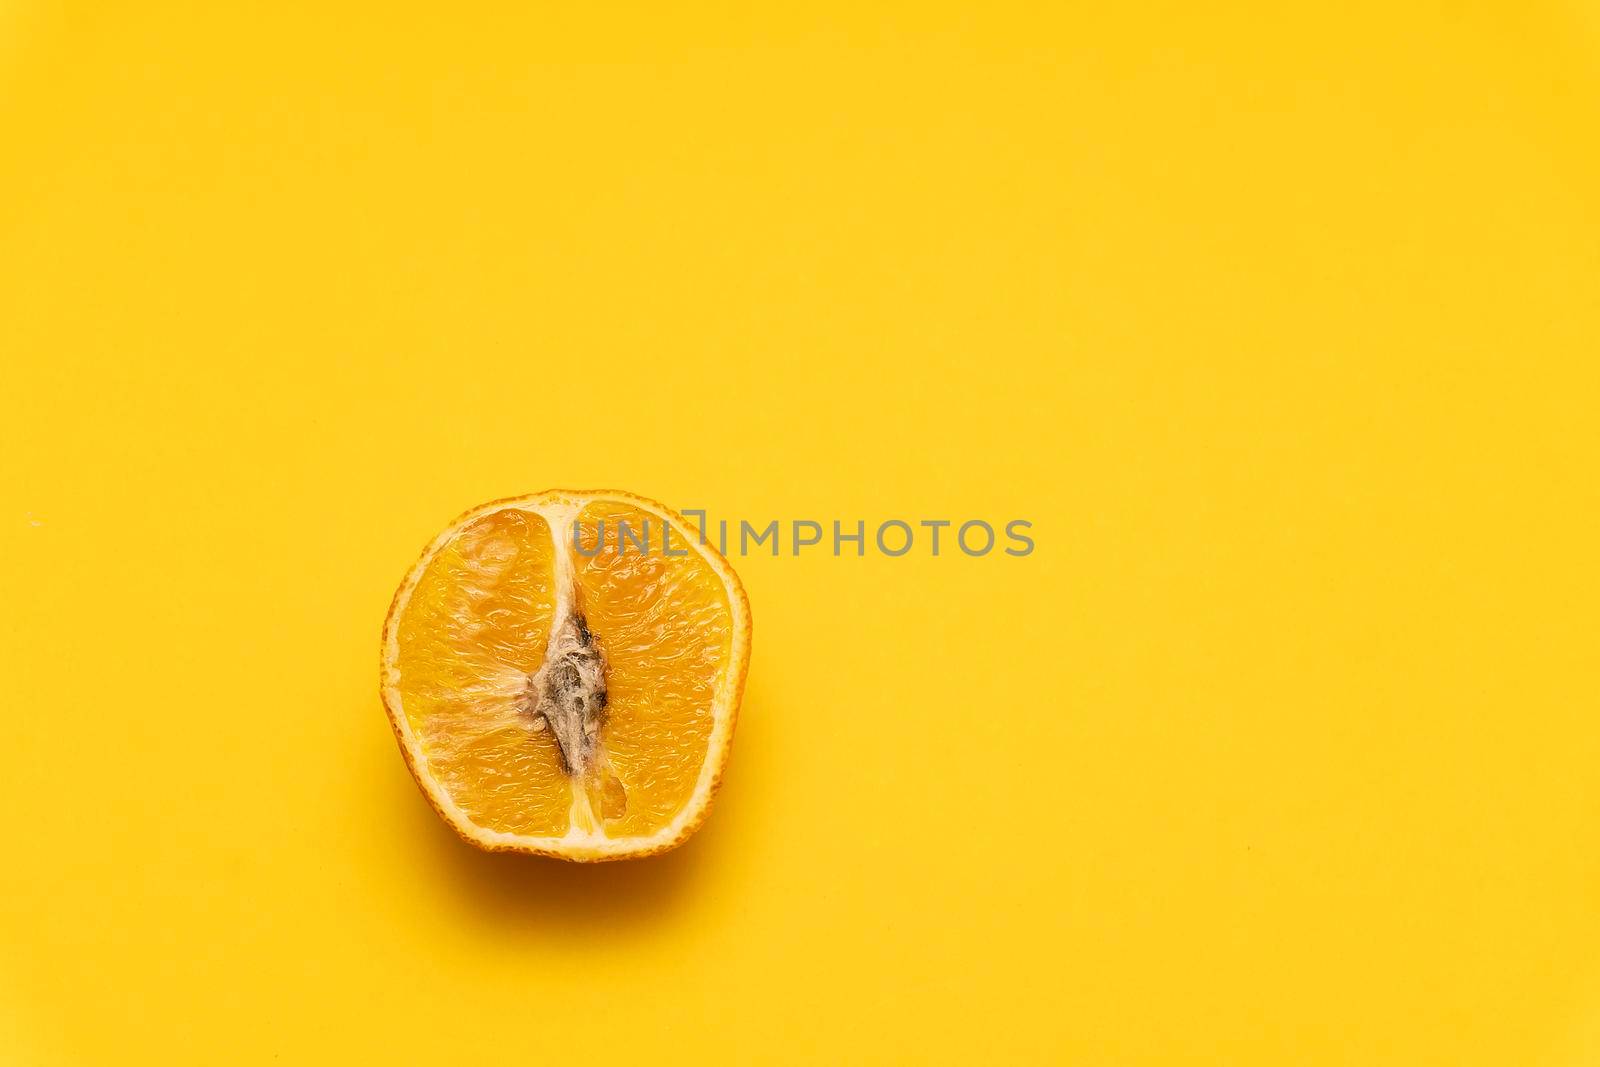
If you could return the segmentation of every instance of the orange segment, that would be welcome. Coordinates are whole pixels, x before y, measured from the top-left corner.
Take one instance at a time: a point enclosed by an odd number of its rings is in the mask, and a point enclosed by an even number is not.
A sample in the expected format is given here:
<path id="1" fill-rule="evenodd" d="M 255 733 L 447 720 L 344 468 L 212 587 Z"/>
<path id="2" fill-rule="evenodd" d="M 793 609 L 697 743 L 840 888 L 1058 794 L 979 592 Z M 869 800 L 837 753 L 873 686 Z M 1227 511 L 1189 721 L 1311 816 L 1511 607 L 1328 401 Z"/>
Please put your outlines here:
<path id="1" fill-rule="evenodd" d="M 464 838 L 481 847 L 584 860 L 620 858 L 662 851 L 683 841 L 703 821 L 728 753 L 748 660 L 750 629 L 748 602 L 730 566 L 677 515 L 654 502 L 622 492 L 550 492 L 475 508 L 435 539 L 397 592 L 384 632 L 383 698 L 407 762 L 429 802 Z"/>
<path id="2" fill-rule="evenodd" d="M 503 509 L 472 522 L 432 557 L 413 593 L 399 630 L 399 662 L 404 712 L 428 768 L 457 805 L 476 823 L 491 831 L 519 834 L 561 834 L 567 830 L 570 804 L 550 734 L 535 734 L 518 710 L 530 675 L 542 662 L 555 604 L 552 536 L 547 522 L 538 514 Z"/>
<path id="3" fill-rule="evenodd" d="M 676 533 L 663 552 L 663 521 L 636 507 L 609 502 L 585 506 L 578 519 L 576 578 L 588 625 L 598 638 L 608 664 L 609 696 L 605 751 L 627 801 L 619 818 L 604 821 L 609 833 L 643 833 L 665 824 L 681 809 L 696 787 L 712 727 L 712 705 L 732 645 L 731 619 L 726 590 L 713 568 Z M 642 552 L 633 537 L 650 546 Z"/>

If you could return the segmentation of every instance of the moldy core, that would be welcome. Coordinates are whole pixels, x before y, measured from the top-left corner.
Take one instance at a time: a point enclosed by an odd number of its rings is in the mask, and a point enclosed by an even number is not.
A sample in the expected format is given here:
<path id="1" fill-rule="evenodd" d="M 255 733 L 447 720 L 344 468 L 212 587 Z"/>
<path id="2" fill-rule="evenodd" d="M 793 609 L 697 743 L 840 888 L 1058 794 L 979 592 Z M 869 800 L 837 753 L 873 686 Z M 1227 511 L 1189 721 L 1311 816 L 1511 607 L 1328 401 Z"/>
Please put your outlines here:
<path id="1" fill-rule="evenodd" d="M 593 766 L 599 729 L 604 720 L 607 703 L 606 672 L 604 658 L 582 614 L 576 612 L 568 616 L 552 638 L 544 665 L 529 678 L 528 695 L 530 710 L 541 730 L 547 724 L 558 742 L 563 768 L 569 775 L 582 776 Z"/>

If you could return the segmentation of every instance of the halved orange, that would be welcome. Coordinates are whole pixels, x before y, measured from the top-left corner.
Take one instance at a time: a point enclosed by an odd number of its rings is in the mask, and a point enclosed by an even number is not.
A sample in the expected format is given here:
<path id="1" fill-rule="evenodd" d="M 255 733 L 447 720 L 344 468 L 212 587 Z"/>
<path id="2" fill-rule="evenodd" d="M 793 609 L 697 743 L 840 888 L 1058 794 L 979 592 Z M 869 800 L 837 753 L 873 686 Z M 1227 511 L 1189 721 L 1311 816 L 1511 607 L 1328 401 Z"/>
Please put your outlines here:
<path id="1" fill-rule="evenodd" d="M 383 631 L 381 683 L 383 701 L 406 763 L 432 807 L 465 839 L 478 847 L 587 861 L 634 857 L 665 851 L 683 842 L 704 820 L 728 756 L 748 664 L 752 624 L 747 597 L 729 563 L 675 512 L 653 501 L 620 491 L 552 491 L 487 503 L 460 516 L 429 545 L 395 594 Z"/>

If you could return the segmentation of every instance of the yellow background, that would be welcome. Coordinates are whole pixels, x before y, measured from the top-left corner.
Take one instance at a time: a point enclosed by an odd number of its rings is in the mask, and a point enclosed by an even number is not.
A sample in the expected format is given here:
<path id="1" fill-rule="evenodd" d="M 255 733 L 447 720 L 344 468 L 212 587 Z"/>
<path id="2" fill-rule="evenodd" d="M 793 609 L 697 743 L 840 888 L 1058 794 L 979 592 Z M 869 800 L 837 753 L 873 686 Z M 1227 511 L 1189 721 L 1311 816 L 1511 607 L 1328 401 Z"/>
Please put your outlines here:
<path id="1" fill-rule="evenodd" d="M 1597 338 L 1600 316 L 1600 14 L 1591 4 L 1203 6 L 696 6 L 11 4 L 0 9 L 0 692 L 3 696 L 0 1054 L 13 1063 L 1069 1062 L 1091 1064 L 1600 1064 L 1600 719 L 1596 719 Z M 756 614 L 753 668 L 727 785 L 705 830 L 669 858 L 589 869 L 473 853 L 433 817 L 404 770 L 377 699 L 377 636 L 391 593 L 424 542 L 461 509 L 496 496 L 557 486 L 616 486 L 731 518 L 1031 518 L 1032 557 L 736 558 Z"/>

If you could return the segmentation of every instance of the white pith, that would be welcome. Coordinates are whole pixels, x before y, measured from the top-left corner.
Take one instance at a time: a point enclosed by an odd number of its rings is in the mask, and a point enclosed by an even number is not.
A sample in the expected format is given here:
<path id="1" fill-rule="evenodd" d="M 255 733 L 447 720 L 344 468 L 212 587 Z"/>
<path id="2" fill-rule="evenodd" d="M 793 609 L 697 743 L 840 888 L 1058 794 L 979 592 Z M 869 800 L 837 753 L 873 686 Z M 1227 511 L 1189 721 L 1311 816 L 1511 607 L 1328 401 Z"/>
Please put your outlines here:
<path id="1" fill-rule="evenodd" d="M 680 519 L 647 500 L 622 493 L 581 493 L 553 492 L 491 503 L 465 514 L 430 544 L 403 584 L 385 625 L 383 694 L 405 749 L 410 753 L 419 783 L 442 814 L 463 834 L 486 847 L 546 853 L 577 859 L 609 858 L 656 851 L 679 841 L 703 816 L 728 747 L 742 683 L 742 672 L 733 668 L 747 662 L 750 627 L 747 603 L 727 561 L 699 542 L 698 535 Z M 675 548 L 679 539 L 706 561 L 726 586 L 732 633 L 728 661 L 712 705 L 712 730 L 693 793 L 671 822 L 648 836 L 608 837 L 593 816 L 583 787 L 573 780 L 569 830 L 561 836 L 520 835 L 478 826 L 440 785 L 428 762 L 428 755 L 411 728 L 400 689 L 398 629 L 412 594 L 429 561 L 469 523 L 499 511 L 514 510 L 540 516 L 551 529 L 555 599 L 549 638 L 551 642 L 573 609 L 574 569 L 571 544 L 574 520 L 584 507 L 596 501 L 622 503 L 644 510 L 675 529 Z"/>

